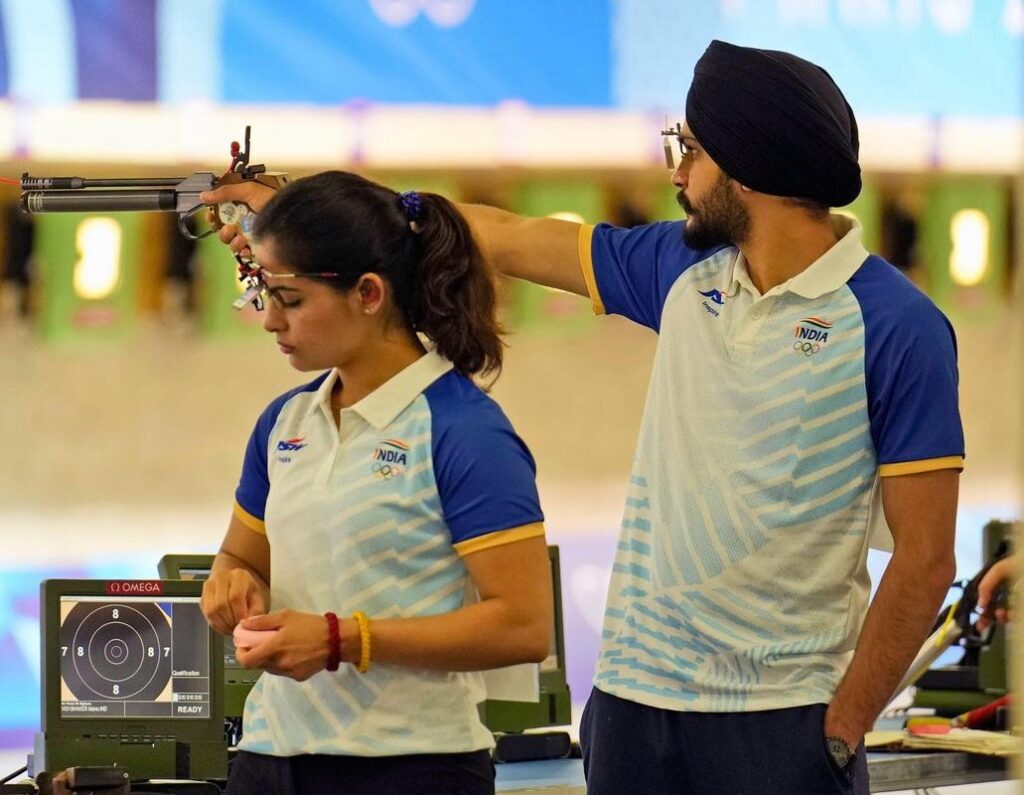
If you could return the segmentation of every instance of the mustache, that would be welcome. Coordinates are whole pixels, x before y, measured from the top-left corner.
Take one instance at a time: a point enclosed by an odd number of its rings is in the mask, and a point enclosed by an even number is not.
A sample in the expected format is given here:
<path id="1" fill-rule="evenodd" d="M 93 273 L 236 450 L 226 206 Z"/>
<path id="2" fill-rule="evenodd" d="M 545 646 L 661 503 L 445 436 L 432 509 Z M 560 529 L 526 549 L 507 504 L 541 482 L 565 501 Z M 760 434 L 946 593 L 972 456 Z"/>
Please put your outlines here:
<path id="1" fill-rule="evenodd" d="M 687 215 L 692 215 L 694 212 L 692 204 L 689 201 L 681 189 L 676 195 L 676 200 L 680 207 L 684 210 Z"/>

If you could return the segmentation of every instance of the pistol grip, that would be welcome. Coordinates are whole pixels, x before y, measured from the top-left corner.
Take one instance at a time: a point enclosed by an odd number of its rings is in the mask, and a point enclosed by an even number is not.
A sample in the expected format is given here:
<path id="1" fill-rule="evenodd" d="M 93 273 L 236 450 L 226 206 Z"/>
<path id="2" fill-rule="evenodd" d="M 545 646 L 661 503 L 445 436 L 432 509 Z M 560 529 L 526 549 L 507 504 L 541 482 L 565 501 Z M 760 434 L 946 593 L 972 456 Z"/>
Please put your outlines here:
<path id="1" fill-rule="evenodd" d="M 210 222 L 215 230 L 226 224 L 237 225 L 246 236 L 250 234 L 255 214 L 249 206 L 243 203 L 228 201 L 211 207 Z M 248 178 L 243 177 L 239 172 L 229 172 L 217 182 L 216 187 L 232 184 L 238 184 L 244 181 L 253 181 L 271 189 L 276 190 L 289 183 L 287 174 L 280 172 L 262 172 Z"/>
<path id="2" fill-rule="evenodd" d="M 214 209 L 219 225 L 231 224 L 237 226 L 244 234 L 248 235 L 251 231 L 253 213 L 247 204 L 229 201 L 218 203 Z"/>

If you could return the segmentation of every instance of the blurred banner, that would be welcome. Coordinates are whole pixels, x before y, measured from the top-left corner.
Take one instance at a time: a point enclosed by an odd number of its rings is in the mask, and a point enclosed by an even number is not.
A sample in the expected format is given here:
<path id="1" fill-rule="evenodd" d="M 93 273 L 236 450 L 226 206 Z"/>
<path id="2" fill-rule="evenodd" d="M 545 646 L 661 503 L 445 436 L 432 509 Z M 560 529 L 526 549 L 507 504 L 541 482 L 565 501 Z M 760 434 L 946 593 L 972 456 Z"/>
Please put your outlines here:
<path id="1" fill-rule="evenodd" d="M 1024 0 L 717 0 L 713 2 L 648 2 L 644 0 L 617 0 L 612 28 L 615 41 L 613 104 L 627 108 L 680 107 L 695 64 L 711 38 L 719 38 L 739 45 L 790 51 L 825 66 L 859 116 L 992 117 L 1022 116 L 1024 106 Z"/>
<path id="2" fill-rule="evenodd" d="M 263 102 L 295 101 L 328 105 L 362 99 L 386 103 L 489 105 L 511 98 L 542 106 L 604 106 L 609 104 L 609 0 L 588 0 L 584 3 L 519 0 L 513 3 L 490 0 L 358 0 L 341 4 L 330 0 L 303 0 L 297 4 L 258 0 L 224 0 L 224 17 L 232 21 L 222 42 L 223 74 L 223 101 Z"/>
<path id="3" fill-rule="evenodd" d="M 694 63 L 713 37 L 745 45 L 790 50 L 826 66 L 861 115 L 1007 117 L 1024 112 L 1024 0 L 716 0 L 712 2 L 654 2 L 643 0 L 353 0 L 343 3 L 321 0 L 0 0 L 0 95 L 31 103 L 97 99 L 175 102 L 346 104 L 358 102 L 487 106 L 513 99 L 540 107 L 560 106 L 681 110 Z"/>
<path id="4" fill-rule="evenodd" d="M 288 3 L 259 0 L 0 0 L 0 94 L 31 102 L 103 99 L 158 101 L 283 102 L 333 104 L 364 100 L 385 103 L 487 105 L 516 98 L 538 106 L 568 105 L 609 106 L 610 0 L 578 2 L 466 0 L 300 0 Z"/>

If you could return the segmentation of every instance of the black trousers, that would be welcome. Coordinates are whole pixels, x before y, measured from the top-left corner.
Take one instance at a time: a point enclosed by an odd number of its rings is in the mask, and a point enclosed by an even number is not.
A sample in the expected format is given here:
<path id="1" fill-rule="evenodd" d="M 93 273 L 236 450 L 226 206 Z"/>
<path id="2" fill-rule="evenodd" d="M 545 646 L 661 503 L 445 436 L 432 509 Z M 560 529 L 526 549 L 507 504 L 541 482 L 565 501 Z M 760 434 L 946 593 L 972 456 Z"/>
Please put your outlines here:
<path id="1" fill-rule="evenodd" d="M 583 714 L 580 733 L 588 795 L 867 795 L 869 788 L 866 755 L 862 744 L 845 770 L 839 770 L 825 746 L 823 727 L 826 705 L 821 704 L 785 709 L 743 713 L 705 713 L 664 710 L 617 698 L 594 688 Z"/>
<path id="2" fill-rule="evenodd" d="M 362 757 L 323 755 L 307 755 L 291 757 L 278 757 L 242 752 L 238 753 L 230 770 L 227 787 L 229 795 L 495 795 L 495 770 L 488 751 L 456 754 L 433 754 L 379 757 Z"/>

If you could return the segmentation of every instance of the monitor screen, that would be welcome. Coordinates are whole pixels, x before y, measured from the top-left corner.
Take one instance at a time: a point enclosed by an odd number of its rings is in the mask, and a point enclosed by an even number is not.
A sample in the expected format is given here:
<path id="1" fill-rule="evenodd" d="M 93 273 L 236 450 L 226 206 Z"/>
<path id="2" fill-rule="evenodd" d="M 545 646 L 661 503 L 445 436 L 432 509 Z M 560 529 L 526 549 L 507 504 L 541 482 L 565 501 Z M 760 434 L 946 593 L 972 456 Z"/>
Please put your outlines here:
<path id="1" fill-rule="evenodd" d="M 177 574 L 178 578 L 191 580 L 195 579 L 204 580 L 208 578 L 210 573 L 210 568 L 187 567 L 178 569 Z"/>
<path id="2" fill-rule="evenodd" d="M 62 595 L 60 599 L 60 718 L 142 718 L 209 719 L 211 715 L 210 670 L 210 631 L 199 606 L 199 596 L 163 596 L 158 597 Z"/>

